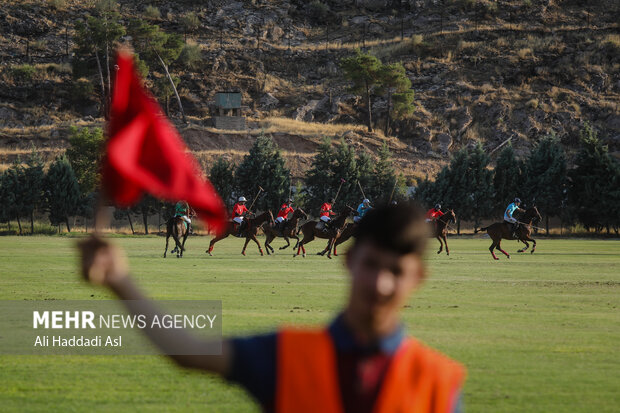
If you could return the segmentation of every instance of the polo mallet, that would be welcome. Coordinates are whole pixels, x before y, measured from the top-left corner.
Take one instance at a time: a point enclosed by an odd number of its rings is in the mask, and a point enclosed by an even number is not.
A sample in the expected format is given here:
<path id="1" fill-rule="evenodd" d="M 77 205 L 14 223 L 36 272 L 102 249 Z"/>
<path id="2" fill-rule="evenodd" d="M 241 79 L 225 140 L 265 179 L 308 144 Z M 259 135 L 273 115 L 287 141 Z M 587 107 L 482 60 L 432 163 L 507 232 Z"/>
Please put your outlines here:
<path id="1" fill-rule="evenodd" d="M 290 199 L 291 199 L 292 181 L 292 173 L 289 173 L 289 191 L 287 200 Z"/>
<path id="2" fill-rule="evenodd" d="M 344 183 L 347 181 L 342 178 L 340 178 L 341 181 L 338 189 L 336 194 L 334 198 L 334 204 L 338 196 L 340 191 L 343 184 Z"/>
<path id="3" fill-rule="evenodd" d="M 366 197 L 360 182 L 359 181 L 358 179 L 357 183 L 360 189 L 364 199 L 366 199 Z"/>
<path id="4" fill-rule="evenodd" d="M 251 211 L 253 206 L 257 200 L 261 193 L 262 192 L 265 190 L 259 185 L 259 190 L 252 203 L 248 209 L 249 210 Z"/>

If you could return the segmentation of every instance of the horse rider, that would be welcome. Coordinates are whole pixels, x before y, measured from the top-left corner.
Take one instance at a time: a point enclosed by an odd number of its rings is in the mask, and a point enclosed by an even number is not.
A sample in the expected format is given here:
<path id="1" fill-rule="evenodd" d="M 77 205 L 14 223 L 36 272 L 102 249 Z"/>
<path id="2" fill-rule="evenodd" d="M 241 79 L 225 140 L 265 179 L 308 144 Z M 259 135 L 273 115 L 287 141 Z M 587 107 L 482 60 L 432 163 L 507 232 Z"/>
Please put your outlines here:
<path id="1" fill-rule="evenodd" d="M 505 211 L 504 216 L 504 221 L 510 224 L 511 229 L 513 238 L 518 239 L 517 235 L 517 231 L 519 227 L 519 224 L 516 218 L 513 217 L 514 212 L 518 211 L 521 212 L 526 212 L 520 208 L 521 201 L 519 198 L 515 198 L 513 202 L 509 204 Z"/>
<path id="2" fill-rule="evenodd" d="M 249 211 L 245 204 L 247 201 L 245 197 L 242 196 L 238 198 L 238 202 L 234 205 L 233 210 L 233 220 L 238 226 L 238 236 L 241 236 L 242 231 L 245 229 L 246 220 L 245 222 L 245 216 Z"/>
<path id="3" fill-rule="evenodd" d="M 186 224 L 189 233 L 192 233 L 191 220 L 189 217 L 189 213 L 190 209 L 189 205 L 186 200 L 181 200 L 176 203 L 175 208 L 175 213 L 174 217 L 180 217 Z"/>
<path id="4" fill-rule="evenodd" d="M 292 205 L 293 201 L 290 197 L 281 207 L 278 213 L 276 220 L 276 230 L 282 230 L 284 226 L 286 221 L 288 221 L 288 216 L 294 212 Z"/>
<path id="5" fill-rule="evenodd" d="M 369 210 L 372 209 L 369 199 L 364 199 L 357 209 L 357 216 L 353 217 L 354 223 L 358 223 Z"/>
<path id="6" fill-rule="evenodd" d="M 319 218 L 323 224 L 323 230 L 327 230 L 329 227 L 329 223 L 332 219 L 331 215 L 336 215 L 332 209 L 332 205 L 337 201 L 333 198 L 332 198 L 328 201 L 330 202 L 326 202 L 321 206 L 320 213 L 320 218 Z"/>
<path id="7" fill-rule="evenodd" d="M 436 226 L 436 220 L 445 214 L 441 211 L 441 206 L 438 202 L 434 207 L 427 211 L 426 218 L 426 222 L 434 222 Z"/>

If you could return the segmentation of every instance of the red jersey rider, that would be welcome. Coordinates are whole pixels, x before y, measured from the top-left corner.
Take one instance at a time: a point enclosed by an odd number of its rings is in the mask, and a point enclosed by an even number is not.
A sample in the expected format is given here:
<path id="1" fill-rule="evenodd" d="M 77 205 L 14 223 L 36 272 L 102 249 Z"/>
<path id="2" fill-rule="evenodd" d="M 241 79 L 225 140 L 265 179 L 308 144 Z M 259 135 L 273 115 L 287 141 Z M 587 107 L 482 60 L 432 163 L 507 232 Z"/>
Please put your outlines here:
<path id="1" fill-rule="evenodd" d="M 245 197 L 241 196 L 238 200 L 238 202 L 234 205 L 233 210 L 233 220 L 238 226 L 238 234 L 239 236 L 244 228 L 245 230 L 244 220 L 245 216 L 249 211 L 245 205 L 246 201 Z"/>
<path id="2" fill-rule="evenodd" d="M 441 204 L 437 204 L 427 212 L 426 217 L 426 222 L 430 222 L 432 221 L 434 222 L 439 218 L 445 214 L 441 211 Z"/>
<path id="3" fill-rule="evenodd" d="M 286 203 L 282 204 L 277 216 L 276 221 L 277 228 L 282 229 L 284 225 L 284 222 L 288 220 L 288 215 L 293 213 L 294 211 L 293 207 L 292 206 L 292 199 L 288 198 Z"/>
<path id="4" fill-rule="evenodd" d="M 323 204 L 320 208 L 320 221 L 322 221 L 325 229 L 326 228 L 327 228 L 329 223 L 331 220 L 331 216 L 336 215 L 332 210 L 332 206 L 335 202 L 335 199 L 332 198 L 327 202 Z"/>

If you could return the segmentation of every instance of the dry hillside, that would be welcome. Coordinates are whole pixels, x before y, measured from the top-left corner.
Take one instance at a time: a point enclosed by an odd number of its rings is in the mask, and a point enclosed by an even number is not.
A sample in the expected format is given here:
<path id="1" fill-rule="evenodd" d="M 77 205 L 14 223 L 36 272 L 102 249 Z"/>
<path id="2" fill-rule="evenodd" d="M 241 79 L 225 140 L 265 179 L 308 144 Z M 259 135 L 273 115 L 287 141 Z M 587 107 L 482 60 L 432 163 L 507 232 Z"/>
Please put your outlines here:
<path id="1" fill-rule="evenodd" d="M 158 8 L 161 17 L 148 17 L 151 23 L 186 36 L 186 42 L 200 45 L 202 63 L 192 71 L 173 64 L 170 69 L 180 78 L 179 90 L 189 123 L 181 124 L 173 103 L 170 112 L 191 149 L 206 162 L 219 155 L 240 159 L 261 129 L 275 137 L 296 176 L 302 177 L 322 136 L 342 137 L 356 146 L 374 151 L 386 138 L 402 171 L 409 177 L 432 175 L 448 160 L 450 152 L 479 139 L 490 153 L 508 139 L 523 157 L 538 137 L 552 130 L 560 136 L 569 153 L 575 153 L 582 122 L 591 122 L 614 153 L 620 150 L 620 4 L 616 1 L 490 1 L 484 0 L 404 1 L 371 0 L 308 2 L 296 1 L 153 1 L 147 5 Z M 97 77 L 90 79 L 96 94 L 85 103 L 74 99 L 77 81 L 72 75 L 74 22 L 94 12 L 94 1 L 80 0 L 14 1 L 0 4 L 0 169 L 35 145 L 50 159 L 65 148 L 70 125 L 101 126 Z M 368 50 L 386 62 L 402 61 L 415 90 L 416 110 L 410 117 L 397 122 L 387 138 L 382 132 L 368 133 L 364 127 L 365 114 L 360 97 L 351 94 L 337 63 L 357 48 Z M 217 90 L 241 89 L 250 130 L 231 133 L 210 128 L 211 103 Z M 122 21 L 147 16 L 146 2 L 120 0 Z M 377 131 L 382 130 L 386 101 L 377 95 L 373 105 Z M 200 26 L 186 34 L 180 21 L 190 13 L 197 15 Z M 35 68 L 25 76 L 24 64 Z"/>

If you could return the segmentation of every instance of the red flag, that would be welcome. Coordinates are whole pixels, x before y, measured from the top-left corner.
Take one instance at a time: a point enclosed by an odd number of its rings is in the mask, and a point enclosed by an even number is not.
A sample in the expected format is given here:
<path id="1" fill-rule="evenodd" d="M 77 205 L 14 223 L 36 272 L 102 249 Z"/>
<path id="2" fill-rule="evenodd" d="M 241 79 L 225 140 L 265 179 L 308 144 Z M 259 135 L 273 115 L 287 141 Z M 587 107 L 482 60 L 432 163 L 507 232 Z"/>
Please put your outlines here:
<path id="1" fill-rule="evenodd" d="M 198 163 L 192 155 L 174 127 L 165 116 L 154 98 L 143 87 L 140 79 L 135 70 L 132 56 L 126 52 L 119 52 L 117 59 L 117 71 L 111 107 L 107 147 L 107 155 L 103 165 L 102 188 L 106 195 L 117 205 L 126 206 L 137 203 L 144 193 L 149 193 L 158 198 L 171 201 L 186 200 L 196 211 L 199 217 L 207 222 L 218 232 L 224 229 L 226 224 L 226 212 L 224 204 L 211 184 L 202 177 Z"/>

